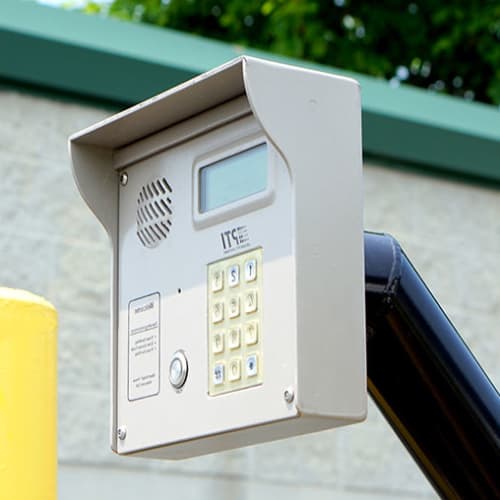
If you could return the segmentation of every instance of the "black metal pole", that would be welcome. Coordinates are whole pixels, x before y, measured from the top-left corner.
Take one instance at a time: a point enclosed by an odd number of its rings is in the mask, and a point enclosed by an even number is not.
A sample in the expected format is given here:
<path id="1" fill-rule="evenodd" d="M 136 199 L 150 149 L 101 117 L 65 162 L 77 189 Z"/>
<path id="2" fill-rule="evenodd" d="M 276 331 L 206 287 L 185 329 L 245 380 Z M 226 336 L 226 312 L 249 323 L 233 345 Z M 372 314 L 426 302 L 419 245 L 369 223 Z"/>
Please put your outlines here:
<path id="1" fill-rule="evenodd" d="M 471 499 L 500 499 L 500 396 L 467 347 L 394 238 L 383 234 L 365 233 L 365 267 L 368 387 L 370 394 L 394 430 L 441 497 Z"/>

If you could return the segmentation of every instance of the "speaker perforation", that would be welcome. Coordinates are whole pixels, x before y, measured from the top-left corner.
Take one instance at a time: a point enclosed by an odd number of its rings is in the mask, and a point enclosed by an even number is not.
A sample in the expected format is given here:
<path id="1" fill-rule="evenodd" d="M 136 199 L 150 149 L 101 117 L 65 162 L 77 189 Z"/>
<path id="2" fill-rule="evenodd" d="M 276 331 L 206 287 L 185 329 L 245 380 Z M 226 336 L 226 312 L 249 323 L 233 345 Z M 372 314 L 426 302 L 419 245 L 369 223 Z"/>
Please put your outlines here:
<path id="1" fill-rule="evenodd" d="M 148 248 L 153 248 L 159 245 L 163 240 L 167 239 L 171 232 L 173 213 L 173 206 L 171 196 L 173 192 L 172 188 L 165 178 L 158 178 L 142 186 L 138 193 L 136 213 L 136 225 L 138 238 L 142 245 Z"/>

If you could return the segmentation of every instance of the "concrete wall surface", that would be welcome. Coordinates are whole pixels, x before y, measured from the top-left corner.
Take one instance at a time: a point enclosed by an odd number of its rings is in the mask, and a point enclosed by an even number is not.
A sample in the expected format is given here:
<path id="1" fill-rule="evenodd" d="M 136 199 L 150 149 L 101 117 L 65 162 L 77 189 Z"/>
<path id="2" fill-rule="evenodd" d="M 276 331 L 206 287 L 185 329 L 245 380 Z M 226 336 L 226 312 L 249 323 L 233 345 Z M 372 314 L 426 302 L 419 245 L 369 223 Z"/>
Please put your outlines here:
<path id="1" fill-rule="evenodd" d="M 201 498 L 214 499 L 344 499 L 348 500 L 435 497 L 434 492 L 371 401 L 368 421 L 356 426 L 179 462 L 169 462 L 117 457 L 110 452 L 108 443 L 109 395 L 108 331 L 110 254 L 106 235 L 78 195 L 72 178 L 67 150 L 68 135 L 107 116 L 110 112 L 88 105 L 69 103 L 4 88 L 0 92 L 0 218 L 2 222 L 0 285 L 27 289 L 48 298 L 57 307 L 60 317 L 59 361 L 59 479 L 61 500 Z M 494 382 L 500 383 L 500 191 L 394 168 L 368 161 L 365 170 L 366 208 L 366 229 L 389 232 L 401 242 L 404 249 Z"/>

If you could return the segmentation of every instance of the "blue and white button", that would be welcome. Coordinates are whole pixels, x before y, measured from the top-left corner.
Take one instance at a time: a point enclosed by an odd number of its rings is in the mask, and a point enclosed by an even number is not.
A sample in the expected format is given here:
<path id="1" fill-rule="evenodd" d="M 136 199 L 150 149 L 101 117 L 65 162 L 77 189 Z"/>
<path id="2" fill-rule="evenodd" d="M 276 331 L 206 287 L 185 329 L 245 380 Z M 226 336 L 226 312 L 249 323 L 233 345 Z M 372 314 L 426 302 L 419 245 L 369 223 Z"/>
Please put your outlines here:
<path id="1" fill-rule="evenodd" d="M 230 287 L 234 287 L 239 285 L 240 279 L 239 265 L 237 264 L 236 264 L 229 267 L 227 275 L 228 285 Z"/>
<path id="2" fill-rule="evenodd" d="M 214 385 L 220 385 L 224 383 L 224 365 L 223 363 L 219 363 L 214 366 L 213 375 L 213 381 Z"/>
<path id="3" fill-rule="evenodd" d="M 257 375 L 258 369 L 258 363 L 257 356 L 256 354 L 252 354 L 247 357 L 246 362 L 246 373 L 247 377 L 251 377 Z"/>
<path id="4" fill-rule="evenodd" d="M 257 263 L 256 259 L 250 259 L 245 262 L 245 280 L 248 282 L 253 281 L 256 279 L 257 275 Z"/>

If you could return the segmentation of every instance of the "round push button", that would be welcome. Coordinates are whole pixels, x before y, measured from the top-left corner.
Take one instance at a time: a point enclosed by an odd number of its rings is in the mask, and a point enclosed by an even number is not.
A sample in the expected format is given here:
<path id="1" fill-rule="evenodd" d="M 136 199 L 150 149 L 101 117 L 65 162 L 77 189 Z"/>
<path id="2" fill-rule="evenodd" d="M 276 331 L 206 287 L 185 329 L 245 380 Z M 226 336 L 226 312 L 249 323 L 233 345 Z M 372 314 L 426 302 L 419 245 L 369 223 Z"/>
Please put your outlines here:
<path id="1" fill-rule="evenodd" d="M 169 370 L 169 379 L 171 384 L 174 388 L 179 389 L 184 385 L 187 377 L 188 371 L 188 366 L 187 359 L 183 351 L 179 350 L 180 351 L 175 352 L 170 363 Z"/>

